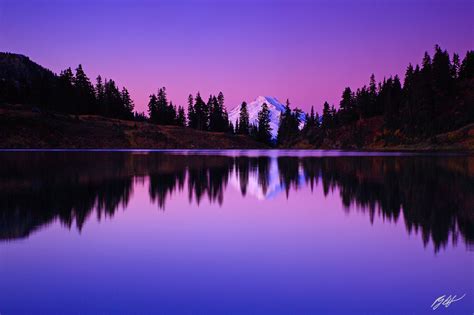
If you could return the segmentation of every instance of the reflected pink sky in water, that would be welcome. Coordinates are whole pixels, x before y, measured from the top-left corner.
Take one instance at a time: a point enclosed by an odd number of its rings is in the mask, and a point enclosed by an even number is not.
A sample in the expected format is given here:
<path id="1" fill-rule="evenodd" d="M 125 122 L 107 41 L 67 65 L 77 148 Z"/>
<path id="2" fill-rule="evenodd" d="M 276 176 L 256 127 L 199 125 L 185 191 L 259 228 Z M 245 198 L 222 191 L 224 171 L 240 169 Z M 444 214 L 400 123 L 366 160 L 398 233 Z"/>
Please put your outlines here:
<path id="1" fill-rule="evenodd" d="M 165 85 L 174 104 L 185 105 L 188 94 L 200 91 L 205 98 L 211 93 L 224 92 L 228 110 L 245 100 L 250 101 L 259 95 L 272 95 L 283 101 L 289 97 L 293 105 L 308 110 L 312 104 L 320 111 L 325 100 L 337 105 L 345 85 L 357 88 L 367 83 L 372 72 L 379 81 L 385 76 L 399 74 L 402 78 L 408 63 L 420 63 L 425 50 L 432 52 L 435 44 L 463 56 L 468 49 L 473 49 L 474 27 L 472 20 L 474 6 L 470 0 L 404 1 L 387 0 L 383 1 L 264 1 L 198 1 L 82 1 L 4 0 L 0 3 L 0 50 L 24 54 L 56 72 L 82 63 L 88 75 L 94 79 L 99 73 L 129 88 L 138 110 L 145 110 L 149 95 Z"/>
<path id="2" fill-rule="evenodd" d="M 221 206 L 204 198 L 198 207 L 195 201 L 189 204 L 187 186 L 167 200 L 166 210 L 162 211 L 150 199 L 148 191 L 149 184 L 147 179 L 141 183 L 135 182 L 133 195 L 126 209 L 117 211 L 113 218 L 99 221 L 91 215 L 80 234 L 75 228 L 70 231 L 57 222 L 22 241 L 1 244 L 0 292 L 10 292 L 3 305 L 5 312 L 11 304 L 17 310 L 39 310 L 49 313 L 65 313 L 74 304 L 76 311 L 85 313 L 114 312 L 181 313 L 186 312 L 219 313 L 231 311 L 237 313 L 306 313 L 323 312 L 335 314 L 372 312 L 397 315 L 408 310 L 417 314 L 431 314 L 429 306 L 434 298 L 446 293 L 472 292 L 472 254 L 462 246 L 449 246 L 435 255 L 431 243 L 424 249 L 420 233 L 409 235 L 405 230 L 402 214 L 397 223 L 385 221 L 377 216 L 372 224 L 367 214 L 355 211 L 344 212 L 338 187 L 325 196 L 321 184 L 317 185 L 313 192 L 306 186 L 297 190 L 291 189 L 288 200 L 284 192 L 270 200 L 261 201 L 249 194 L 244 198 L 239 191 L 229 185 L 225 191 L 224 202 Z M 447 315 L 469 309 L 470 299 L 444 310 Z M 25 296 L 29 297 L 28 304 L 22 302 Z"/>

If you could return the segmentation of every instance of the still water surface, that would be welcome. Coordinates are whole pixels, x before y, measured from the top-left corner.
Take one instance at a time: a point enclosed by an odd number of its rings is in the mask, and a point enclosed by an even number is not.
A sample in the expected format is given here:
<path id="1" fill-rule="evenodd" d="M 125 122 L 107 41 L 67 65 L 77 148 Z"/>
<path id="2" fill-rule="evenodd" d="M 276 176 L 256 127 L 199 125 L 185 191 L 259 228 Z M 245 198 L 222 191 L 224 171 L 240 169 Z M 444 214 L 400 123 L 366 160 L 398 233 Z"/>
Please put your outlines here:
<path id="1" fill-rule="evenodd" d="M 194 151 L 30 152 L 0 152 L 0 314 L 373 314 L 474 314 L 474 155 L 417 155 L 306 151 Z M 436 298 L 445 295 L 466 295 L 462 300 L 433 311 L 430 307 Z"/>

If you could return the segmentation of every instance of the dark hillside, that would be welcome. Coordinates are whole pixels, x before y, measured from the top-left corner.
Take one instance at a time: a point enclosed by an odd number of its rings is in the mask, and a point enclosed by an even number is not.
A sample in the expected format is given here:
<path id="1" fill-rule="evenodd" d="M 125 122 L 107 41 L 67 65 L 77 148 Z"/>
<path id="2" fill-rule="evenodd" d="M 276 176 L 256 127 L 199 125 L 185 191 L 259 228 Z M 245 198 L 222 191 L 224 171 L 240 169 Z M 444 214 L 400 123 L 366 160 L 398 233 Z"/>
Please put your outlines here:
<path id="1" fill-rule="evenodd" d="M 57 82 L 57 76 L 51 71 L 30 60 L 28 57 L 18 54 L 0 52 L 0 103 L 16 103 L 29 104 L 39 106 L 52 103 L 54 100 L 54 93 Z"/>
<path id="2" fill-rule="evenodd" d="M 268 148 L 261 143 L 255 141 L 250 137 L 219 132 L 209 132 L 196 130 L 186 127 L 157 125 L 146 122 L 138 122 L 115 119 L 92 115 L 71 115 L 43 112 L 34 109 L 16 106 L 0 107 L 0 148 L 128 148 L 161 149 L 231 149 Z"/>

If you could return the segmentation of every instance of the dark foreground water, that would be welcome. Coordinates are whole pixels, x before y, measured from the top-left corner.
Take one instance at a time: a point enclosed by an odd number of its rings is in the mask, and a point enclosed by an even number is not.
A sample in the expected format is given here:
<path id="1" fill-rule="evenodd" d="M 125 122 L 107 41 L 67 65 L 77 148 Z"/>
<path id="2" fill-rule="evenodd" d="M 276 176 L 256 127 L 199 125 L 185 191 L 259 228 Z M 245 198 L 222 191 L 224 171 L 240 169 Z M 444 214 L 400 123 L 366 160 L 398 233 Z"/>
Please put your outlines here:
<path id="1" fill-rule="evenodd" d="M 474 314 L 474 155 L 387 155 L 328 152 L 229 151 L 135 152 L 0 152 L 0 314 L 359 314 Z M 432 311 L 431 304 L 441 295 L 457 295 L 457 301 Z"/>

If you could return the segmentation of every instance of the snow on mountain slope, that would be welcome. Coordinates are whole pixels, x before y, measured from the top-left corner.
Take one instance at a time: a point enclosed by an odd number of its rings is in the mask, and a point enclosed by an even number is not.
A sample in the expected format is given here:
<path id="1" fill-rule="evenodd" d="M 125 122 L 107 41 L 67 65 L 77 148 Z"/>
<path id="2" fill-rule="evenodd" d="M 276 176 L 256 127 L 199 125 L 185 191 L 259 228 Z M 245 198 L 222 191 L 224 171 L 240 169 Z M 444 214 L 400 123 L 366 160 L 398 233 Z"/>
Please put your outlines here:
<path id="1" fill-rule="evenodd" d="M 276 98 L 267 96 L 258 96 L 255 100 L 248 104 L 247 105 L 248 110 L 249 114 L 249 120 L 250 124 L 258 124 L 258 113 L 261 109 L 264 103 L 266 103 L 269 109 L 270 113 L 270 126 L 272 129 L 271 133 L 273 139 L 276 139 L 278 130 L 279 121 L 281 113 L 285 110 L 285 105 L 279 102 Z M 238 105 L 229 112 L 229 120 L 235 125 L 236 121 L 239 117 L 240 111 L 240 105 Z M 305 116 L 303 113 L 300 118 L 300 130 L 304 125 L 305 120 Z"/>

